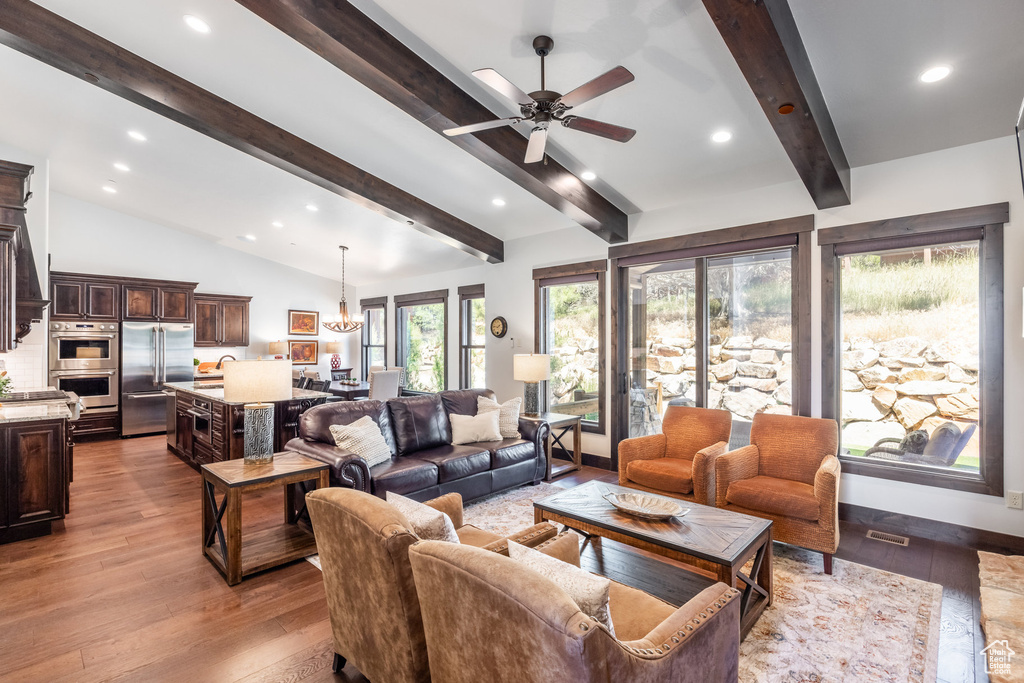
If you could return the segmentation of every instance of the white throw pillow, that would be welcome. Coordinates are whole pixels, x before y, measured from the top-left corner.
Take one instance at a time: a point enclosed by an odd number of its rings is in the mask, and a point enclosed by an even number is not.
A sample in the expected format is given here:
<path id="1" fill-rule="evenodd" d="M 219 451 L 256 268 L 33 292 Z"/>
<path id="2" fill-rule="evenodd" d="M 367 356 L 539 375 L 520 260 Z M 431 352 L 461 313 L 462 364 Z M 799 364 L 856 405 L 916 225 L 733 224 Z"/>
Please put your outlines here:
<path id="1" fill-rule="evenodd" d="M 475 416 L 470 416 L 455 414 L 449 415 L 452 429 L 452 444 L 457 445 L 491 441 L 499 441 L 503 438 L 499 428 L 499 416 L 496 412 L 481 413 Z"/>
<path id="2" fill-rule="evenodd" d="M 577 605 L 582 612 L 593 618 L 606 627 L 614 637 L 614 630 L 609 609 L 610 579 L 593 574 L 573 565 L 512 541 L 508 541 L 508 550 L 510 558 L 525 565 L 553 582 L 567 594 Z"/>
<path id="3" fill-rule="evenodd" d="M 392 456 L 389 448 L 377 424 L 371 417 L 367 415 L 348 425 L 331 425 L 329 429 L 338 447 L 355 454 L 364 460 L 369 467 L 389 461 Z"/>
<path id="4" fill-rule="evenodd" d="M 406 517 L 412 530 L 421 540 L 437 540 L 455 543 L 461 543 L 451 519 L 447 514 L 424 504 L 389 491 L 386 495 L 386 501 L 393 506 Z"/>
<path id="5" fill-rule="evenodd" d="M 518 430 L 519 416 L 521 411 L 522 397 L 517 397 L 500 404 L 492 399 L 481 396 L 478 399 L 478 413 L 499 411 L 499 428 L 502 438 L 522 438 Z"/>

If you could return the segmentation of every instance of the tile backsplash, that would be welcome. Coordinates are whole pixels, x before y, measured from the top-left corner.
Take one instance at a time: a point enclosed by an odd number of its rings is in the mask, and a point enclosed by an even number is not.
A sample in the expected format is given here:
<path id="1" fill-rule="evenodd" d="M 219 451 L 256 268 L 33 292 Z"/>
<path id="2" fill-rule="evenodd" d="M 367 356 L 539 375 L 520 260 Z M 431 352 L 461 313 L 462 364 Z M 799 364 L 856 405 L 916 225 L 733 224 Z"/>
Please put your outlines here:
<path id="1" fill-rule="evenodd" d="M 0 359 L 4 364 L 11 380 L 14 390 L 21 391 L 35 389 L 46 386 L 46 378 L 44 354 L 44 345 L 21 342 L 15 350 L 4 354 L 0 354 Z"/>

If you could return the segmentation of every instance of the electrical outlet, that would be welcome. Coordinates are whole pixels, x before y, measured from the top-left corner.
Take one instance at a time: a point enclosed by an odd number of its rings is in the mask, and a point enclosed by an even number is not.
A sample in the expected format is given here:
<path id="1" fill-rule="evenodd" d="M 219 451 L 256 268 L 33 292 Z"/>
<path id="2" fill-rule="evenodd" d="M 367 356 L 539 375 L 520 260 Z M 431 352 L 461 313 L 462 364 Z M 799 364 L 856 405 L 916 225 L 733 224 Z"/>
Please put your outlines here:
<path id="1" fill-rule="evenodd" d="M 1013 509 L 1024 509 L 1024 494 L 1020 491 L 1007 491 L 1006 498 L 1006 507 Z"/>

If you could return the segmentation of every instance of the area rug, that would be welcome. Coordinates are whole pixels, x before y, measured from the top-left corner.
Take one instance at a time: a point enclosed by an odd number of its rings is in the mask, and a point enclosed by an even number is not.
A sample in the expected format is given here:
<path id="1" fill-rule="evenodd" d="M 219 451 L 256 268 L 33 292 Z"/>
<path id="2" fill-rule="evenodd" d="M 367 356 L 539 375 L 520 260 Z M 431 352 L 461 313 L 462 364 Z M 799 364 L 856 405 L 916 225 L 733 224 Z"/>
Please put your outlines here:
<path id="1" fill-rule="evenodd" d="M 820 555 L 778 543 L 774 547 L 774 600 L 742 643 L 740 651 L 740 680 L 749 683 L 850 681 L 860 683 L 887 682 L 932 683 L 936 678 L 942 593 L 942 586 L 835 559 L 831 576 L 822 573 Z M 563 487 L 541 484 L 491 496 L 465 506 L 463 521 L 505 536 L 533 524 L 533 501 L 563 491 Z"/>

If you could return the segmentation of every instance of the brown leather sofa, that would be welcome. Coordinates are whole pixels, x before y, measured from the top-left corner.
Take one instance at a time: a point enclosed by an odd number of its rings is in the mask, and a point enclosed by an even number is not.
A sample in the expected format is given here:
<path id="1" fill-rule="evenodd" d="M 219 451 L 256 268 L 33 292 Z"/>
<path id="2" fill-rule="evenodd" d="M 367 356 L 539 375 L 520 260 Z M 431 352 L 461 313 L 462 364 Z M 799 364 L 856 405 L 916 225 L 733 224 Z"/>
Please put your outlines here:
<path id="1" fill-rule="evenodd" d="M 583 613 L 564 591 L 547 578 L 506 557 L 477 548 L 436 541 L 422 541 L 407 549 L 419 601 L 432 683 L 547 683 L 556 681 L 654 683 L 733 683 L 737 682 L 740 636 L 740 593 L 722 583 L 710 586 L 678 609 L 641 591 L 612 582 L 609 605 L 615 635 Z M 564 552 L 553 555 L 579 566 L 579 545 L 574 534 L 568 533 L 573 542 L 561 548 L 575 553 L 567 558 Z"/>
<path id="2" fill-rule="evenodd" d="M 334 641 L 334 670 L 339 673 L 349 659 L 369 680 L 394 683 L 415 683 L 430 681 L 427 655 L 417 591 L 409 564 L 408 548 L 419 540 L 400 511 L 380 499 L 359 491 L 334 487 L 311 492 L 306 499 L 317 541 Z M 462 544 L 486 548 L 496 553 L 507 552 L 507 540 L 477 527 L 462 524 L 462 499 L 456 494 L 448 494 L 425 504 L 449 514 Z M 556 536 L 556 529 L 550 523 L 540 523 L 508 538 L 532 548 Z"/>
<path id="3" fill-rule="evenodd" d="M 285 448 L 325 462 L 331 466 L 331 485 L 357 489 L 383 497 L 388 490 L 421 501 L 452 492 L 458 493 L 467 501 L 518 485 L 540 482 L 545 472 L 545 444 L 549 431 L 547 424 L 521 419 L 518 427 L 523 438 L 452 446 L 449 414 L 476 415 L 479 395 L 494 399 L 494 393 L 487 389 L 466 389 L 391 399 L 385 402 L 374 400 L 330 403 L 310 408 L 299 419 L 299 437 L 288 442 Z M 337 447 L 329 429 L 332 424 L 350 424 L 368 414 L 378 425 L 392 453 L 391 461 L 369 468 L 360 457 Z"/>
<path id="4" fill-rule="evenodd" d="M 720 508 L 772 520 L 773 539 L 823 553 L 825 574 L 832 574 L 832 556 L 839 546 L 838 497 L 841 471 L 837 455 L 839 439 L 837 421 L 828 419 L 761 413 L 754 415 L 751 427 L 750 444 L 720 456 L 716 461 L 716 505 Z"/>
<path id="5" fill-rule="evenodd" d="M 716 493 L 715 476 L 715 459 L 728 450 L 733 418 L 728 411 L 684 406 L 668 406 L 663 420 L 662 433 L 622 440 L 618 448 L 619 485 L 675 497 L 705 505 L 714 506 Z"/>

